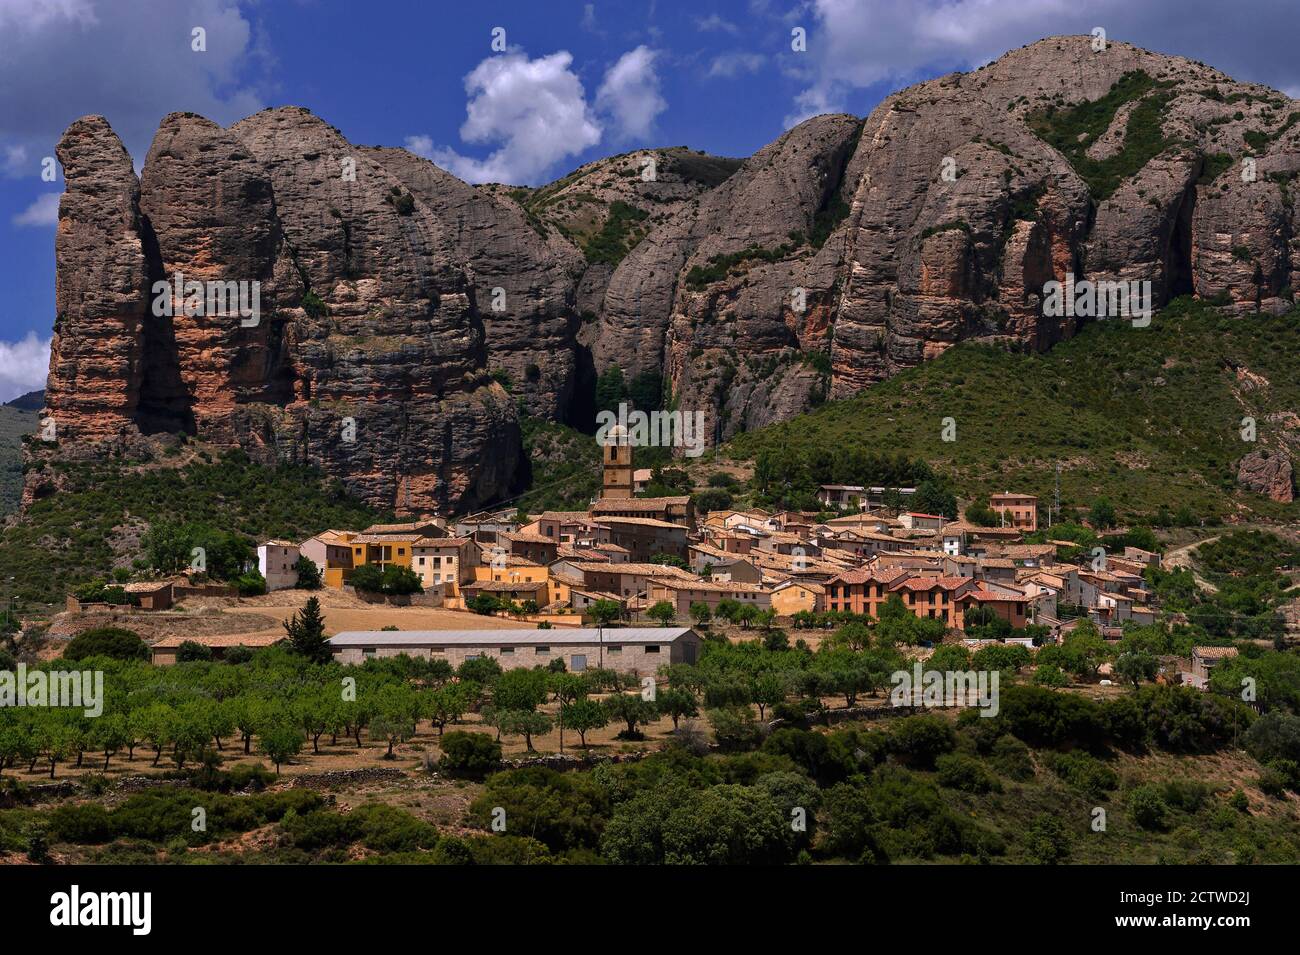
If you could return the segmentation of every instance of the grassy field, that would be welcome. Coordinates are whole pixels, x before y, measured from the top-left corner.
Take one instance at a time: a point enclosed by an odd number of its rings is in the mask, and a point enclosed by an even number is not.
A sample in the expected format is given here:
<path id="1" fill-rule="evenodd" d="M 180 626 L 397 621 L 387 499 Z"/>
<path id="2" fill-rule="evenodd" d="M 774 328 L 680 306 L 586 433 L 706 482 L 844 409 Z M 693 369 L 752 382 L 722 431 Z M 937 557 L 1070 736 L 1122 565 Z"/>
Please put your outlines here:
<path id="1" fill-rule="evenodd" d="M 1186 506 L 1199 518 L 1252 516 L 1267 520 L 1295 520 L 1300 510 L 1236 489 L 1235 466 L 1244 454 L 1258 447 L 1277 449 L 1288 440 L 1282 428 L 1300 409 L 1300 359 L 1292 345 L 1300 328 L 1300 310 L 1283 317 L 1227 318 L 1210 307 L 1180 299 L 1140 329 L 1123 322 L 1097 322 L 1045 354 L 1015 353 L 982 344 L 958 344 L 933 361 L 907 371 L 849 400 L 830 403 L 808 414 L 734 439 L 728 451 L 739 460 L 792 451 L 804 456 L 853 448 L 923 458 L 952 482 L 959 496 L 973 500 L 1007 488 L 1051 498 L 1055 468 L 1060 465 L 1062 508 L 1086 506 L 1099 497 L 1109 498 L 1122 518 L 1139 519 Z M 1259 442 L 1249 445 L 1240 436 L 1244 416 L 1256 418 Z M 944 418 L 955 420 L 956 441 L 943 441 Z"/>

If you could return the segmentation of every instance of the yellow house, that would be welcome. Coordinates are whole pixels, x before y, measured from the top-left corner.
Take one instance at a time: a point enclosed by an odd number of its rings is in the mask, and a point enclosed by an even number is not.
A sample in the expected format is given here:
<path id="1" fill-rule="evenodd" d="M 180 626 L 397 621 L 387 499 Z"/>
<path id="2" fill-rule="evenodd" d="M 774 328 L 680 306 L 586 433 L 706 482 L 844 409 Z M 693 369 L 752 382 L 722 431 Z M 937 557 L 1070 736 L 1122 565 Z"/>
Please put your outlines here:
<path id="1" fill-rule="evenodd" d="M 568 598 L 569 591 L 567 585 L 551 577 L 550 567 L 529 562 L 515 556 L 507 556 L 503 564 L 499 559 L 496 567 L 489 563 L 481 564 L 475 568 L 475 582 L 490 581 L 504 583 L 542 583 L 547 585 L 543 598 L 538 597 L 538 603 L 543 606 Z M 489 554 L 486 550 L 483 555 L 483 560 L 489 560 Z"/>
<path id="2" fill-rule="evenodd" d="M 415 544 L 423 538 L 420 533 L 405 533 L 403 534 L 359 534 L 352 537 L 350 543 L 354 568 L 365 565 L 373 565 L 382 570 L 391 565 L 411 568 Z"/>
<path id="3" fill-rule="evenodd" d="M 779 616 L 791 616 L 800 611 L 815 612 L 824 598 L 825 587 L 818 583 L 791 578 L 774 587 L 771 594 L 771 605 Z"/>

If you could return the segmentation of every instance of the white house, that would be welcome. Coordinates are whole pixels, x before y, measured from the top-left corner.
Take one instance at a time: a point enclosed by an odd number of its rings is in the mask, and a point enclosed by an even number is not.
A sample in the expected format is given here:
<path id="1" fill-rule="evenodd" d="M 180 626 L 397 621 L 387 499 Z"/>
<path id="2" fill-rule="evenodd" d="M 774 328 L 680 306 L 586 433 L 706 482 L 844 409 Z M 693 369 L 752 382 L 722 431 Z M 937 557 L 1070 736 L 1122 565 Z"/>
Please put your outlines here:
<path id="1" fill-rule="evenodd" d="M 270 540 L 257 546 L 259 573 L 264 577 L 268 591 L 291 588 L 296 586 L 298 578 L 296 564 L 300 555 L 299 544 L 281 540 Z"/>

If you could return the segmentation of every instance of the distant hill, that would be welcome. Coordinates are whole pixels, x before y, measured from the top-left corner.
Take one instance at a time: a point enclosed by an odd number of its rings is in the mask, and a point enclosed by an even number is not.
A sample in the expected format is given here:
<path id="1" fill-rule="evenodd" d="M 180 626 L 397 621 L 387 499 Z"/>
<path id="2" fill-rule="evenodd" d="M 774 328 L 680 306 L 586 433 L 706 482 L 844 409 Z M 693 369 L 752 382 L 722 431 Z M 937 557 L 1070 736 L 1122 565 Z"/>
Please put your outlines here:
<path id="1" fill-rule="evenodd" d="M 5 403 L 6 406 L 25 411 L 40 411 L 44 405 L 45 397 L 44 389 L 29 392 Z"/>
<path id="2" fill-rule="evenodd" d="M 737 459 L 790 455 L 802 458 L 804 479 L 813 484 L 851 476 L 834 473 L 836 456 L 852 451 L 923 458 L 952 482 L 959 497 L 984 500 L 991 491 L 1035 492 L 1045 505 L 1051 498 L 1058 462 L 1063 510 L 1088 506 L 1098 497 L 1110 499 L 1123 521 L 1186 508 L 1195 519 L 1236 516 L 1294 520 L 1300 513 L 1300 503 L 1281 504 L 1237 488 L 1236 464 L 1248 452 L 1260 448 L 1295 459 L 1300 451 L 1300 356 L 1292 345 L 1300 328 L 1300 308 L 1280 317 L 1225 317 L 1213 308 L 1181 298 L 1140 329 L 1122 321 L 1096 322 L 1044 355 L 973 343 L 959 344 L 932 361 L 909 370 L 851 399 L 831 403 L 786 422 L 735 437 L 728 450 Z M 1242 418 L 1254 417 L 1259 439 L 1253 444 L 1242 440 Z M 942 440 L 946 417 L 955 425 L 955 442 Z"/>
<path id="3" fill-rule="evenodd" d="M 21 441 L 23 436 L 34 432 L 37 427 L 41 402 L 37 402 L 35 410 L 27 410 L 19 403 L 24 403 L 34 395 L 43 395 L 43 392 L 33 392 L 0 406 L 0 516 L 16 511 L 21 499 L 22 478 L 21 459 Z"/>

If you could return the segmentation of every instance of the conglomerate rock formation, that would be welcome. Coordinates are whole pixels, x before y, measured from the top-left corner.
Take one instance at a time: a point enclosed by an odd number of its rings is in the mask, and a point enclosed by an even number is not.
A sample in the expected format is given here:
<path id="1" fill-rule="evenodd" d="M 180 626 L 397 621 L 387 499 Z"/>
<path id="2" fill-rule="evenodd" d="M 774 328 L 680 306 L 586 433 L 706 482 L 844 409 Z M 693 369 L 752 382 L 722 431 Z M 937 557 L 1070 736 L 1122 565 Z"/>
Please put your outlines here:
<path id="1" fill-rule="evenodd" d="M 1149 283 L 1153 307 L 1190 293 L 1244 315 L 1290 308 L 1300 252 L 1294 196 L 1300 165 L 1300 103 L 1194 62 L 1112 42 L 1097 50 L 1091 37 L 1054 37 L 1012 52 L 977 71 L 930 80 L 887 97 L 867 118 L 823 114 L 798 125 L 742 163 L 674 147 L 600 159 L 545 187 L 472 187 L 406 150 L 360 147 L 302 108 L 269 109 L 225 129 L 190 113 L 164 118 L 138 181 L 119 139 L 99 116 L 73 122 L 57 149 L 67 179 L 58 232 L 58 308 L 46 408 L 58 431 L 57 449 L 35 442 L 29 452 L 27 497 L 49 487 L 51 455 L 94 456 L 165 433 L 185 433 L 272 459 L 314 462 L 372 503 L 415 510 L 462 509 L 503 497 L 521 482 L 520 414 L 590 426 L 595 377 L 617 365 L 626 377 L 650 375 L 679 409 L 705 411 L 709 433 L 720 438 L 803 412 L 824 399 L 845 397 L 972 338 L 1041 350 L 1075 333 L 1080 318 L 1044 314 L 1045 284 L 1074 279 Z M 183 281 L 258 283 L 260 314 L 187 314 Z M 160 310 L 157 282 L 180 282 Z"/>

